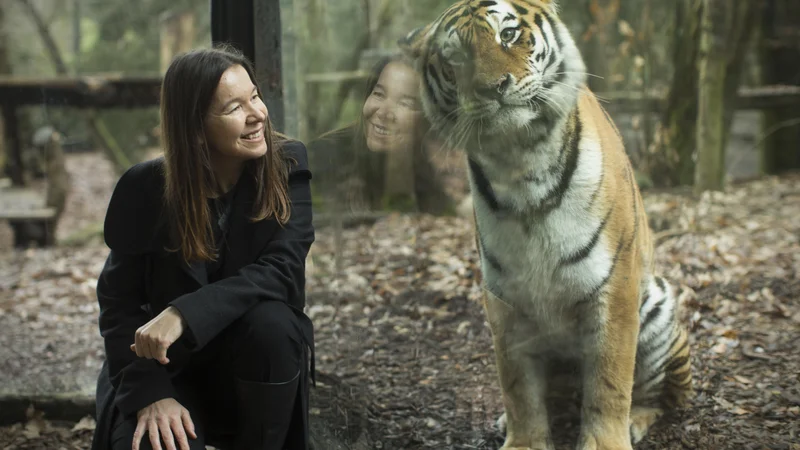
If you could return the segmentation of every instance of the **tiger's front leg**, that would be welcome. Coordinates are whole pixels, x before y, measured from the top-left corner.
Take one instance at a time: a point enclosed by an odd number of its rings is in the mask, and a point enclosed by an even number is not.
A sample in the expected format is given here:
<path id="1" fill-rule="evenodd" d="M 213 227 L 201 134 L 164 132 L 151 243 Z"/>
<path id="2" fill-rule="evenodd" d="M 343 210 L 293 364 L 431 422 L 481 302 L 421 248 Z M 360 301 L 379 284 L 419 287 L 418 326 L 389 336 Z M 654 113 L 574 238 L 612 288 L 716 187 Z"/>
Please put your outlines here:
<path id="1" fill-rule="evenodd" d="M 592 306 L 593 312 L 587 314 L 584 322 L 583 389 L 581 430 L 577 450 L 631 450 L 630 429 L 630 415 L 636 348 L 639 324 L 637 301 L 638 290 L 634 285 L 619 289 L 611 289 Z"/>
<path id="2" fill-rule="evenodd" d="M 546 369 L 545 360 L 531 355 L 531 339 L 536 339 L 535 335 L 526 334 L 524 339 L 519 339 L 519 331 L 525 319 L 488 292 L 484 296 L 484 305 L 492 333 L 500 386 L 505 410 L 506 434 L 505 444 L 499 450 L 554 450 L 549 428 L 548 416 L 545 403 L 546 385 Z"/>

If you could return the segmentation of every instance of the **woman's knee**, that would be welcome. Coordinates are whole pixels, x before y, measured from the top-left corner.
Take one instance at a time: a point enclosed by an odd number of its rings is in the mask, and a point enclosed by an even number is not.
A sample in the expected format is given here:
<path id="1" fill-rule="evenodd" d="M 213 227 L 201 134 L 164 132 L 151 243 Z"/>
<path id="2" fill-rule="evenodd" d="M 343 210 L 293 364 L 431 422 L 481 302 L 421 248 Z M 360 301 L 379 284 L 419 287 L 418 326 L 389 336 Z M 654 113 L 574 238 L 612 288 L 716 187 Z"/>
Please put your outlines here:
<path id="1" fill-rule="evenodd" d="M 252 308 L 238 320 L 236 333 L 239 337 L 239 344 L 260 354 L 271 353 L 278 349 L 285 351 L 300 351 L 301 347 L 302 337 L 297 317 L 288 305 L 278 302 L 261 302 Z"/>

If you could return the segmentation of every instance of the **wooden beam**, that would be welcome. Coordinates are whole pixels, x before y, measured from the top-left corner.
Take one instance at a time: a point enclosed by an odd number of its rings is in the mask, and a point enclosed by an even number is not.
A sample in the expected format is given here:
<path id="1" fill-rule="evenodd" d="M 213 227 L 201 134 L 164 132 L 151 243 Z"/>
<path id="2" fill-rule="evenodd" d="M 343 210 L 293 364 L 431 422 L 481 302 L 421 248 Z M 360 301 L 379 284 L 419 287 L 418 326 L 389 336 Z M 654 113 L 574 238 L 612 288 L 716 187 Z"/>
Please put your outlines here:
<path id="1" fill-rule="evenodd" d="M 99 74 L 91 76 L 44 78 L 24 78 L 0 76 L 0 104 L 17 106 L 32 105 L 63 106 L 77 108 L 128 108 L 151 107 L 159 104 L 161 77 L 157 75 L 127 76 L 116 74 Z"/>
<path id="2" fill-rule="evenodd" d="M 302 76 L 302 81 L 306 83 L 321 83 L 338 82 L 358 80 L 366 80 L 370 75 L 369 71 L 361 70 L 352 71 L 334 72 L 311 74 Z"/>
<path id="3" fill-rule="evenodd" d="M 740 89 L 735 105 L 737 110 L 765 110 L 790 106 L 800 106 L 800 86 L 763 86 L 765 87 L 745 88 Z M 665 96 L 657 94 L 644 95 L 639 93 L 626 92 L 597 93 L 604 108 L 617 112 L 661 112 L 665 107 Z"/>
<path id="4" fill-rule="evenodd" d="M 27 209 L 0 209 L 0 220 L 36 220 L 51 219 L 55 217 L 57 212 L 55 208 L 49 208 Z"/>
<path id="5" fill-rule="evenodd" d="M 78 77 L 36 78 L 24 78 L 0 76 L 0 105 L 41 105 L 83 108 L 133 108 L 158 106 L 162 78 L 157 75 L 125 76 L 112 73 Z M 737 110 L 763 110 L 793 106 L 800 106 L 800 86 L 779 85 L 740 89 L 736 105 Z M 597 94 L 605 108 L 618 112 L 660 112 L 664 107 L 665 95 L 658 93 L 610 92 Z M 319 83 L 366 79 L 367 71 L 353 71 L 309 74 L 303 77 L 306 83 Z M 273 68 L 265 71 L 262 89 L 276 90 L 283 81 L 272 75 Z M 272 100 L 265 91 L 269 101 L 276 102 L 283 97 L 272 91 Z M 274 122 L 279 112 L 274 105 L 269 110 Z"/>

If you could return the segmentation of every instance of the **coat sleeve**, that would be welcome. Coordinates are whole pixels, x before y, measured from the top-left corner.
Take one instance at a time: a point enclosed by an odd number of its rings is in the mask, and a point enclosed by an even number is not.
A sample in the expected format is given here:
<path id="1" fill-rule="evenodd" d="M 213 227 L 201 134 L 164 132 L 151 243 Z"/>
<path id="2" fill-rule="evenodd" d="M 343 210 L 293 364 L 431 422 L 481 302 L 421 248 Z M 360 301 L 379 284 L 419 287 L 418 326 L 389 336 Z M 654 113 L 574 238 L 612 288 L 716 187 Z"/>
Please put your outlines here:
<path id="1" fill-rule="evenodd" d="M 140 358 L 129 349 L 135 338 L 135 331 L 151 319 L 150 315 L 143 307 L 146 301 L 145 289 L 148 254 L 127 252 L 128 243 L 119 236 L 126 235 L 133 240 L 134 231 L 126 228 L 115 216 L 135 205 L 143 205 L 142 195 L 145 191 L 140 185 L 147 182 L 141 174 L 150 169 L 139 166 L 128 170 L 119 180 L 110 201 L 105 224 L 106 241 L 111 249 L 98 279 L 96 291 L 100 308 L 99 326 L 104 342 L 110 381 L 115 390 L 115 404 L 124 416 L 133 415 L 142 408 L 160 399 L 177 396 L 166 368 L 154 360 Z M 115 245 L 118 240 L 120 245 Z"/>
<path id="2" fill-rule="evenodd" d="M 305 285 L 305 260 L 315 237 L 312 221 L 310 182 L 311 177 L 305 146 L 299 143 L 293 143 L 286 147 L 287 153 L 298 162 L 290 172 L 288 180 L 291 214 L 287 223 L 279 227 L 270 241 L 265 245 L 256 261 L 241 268 L 237 274 L 204 286 L 194 292 L 183 295 L 169 303 L 178 309 L 183 317 L 197 347 L 202 348 L 217 335 L 256 304 L 263 301 L 280 301 L 302 311 Z"/>

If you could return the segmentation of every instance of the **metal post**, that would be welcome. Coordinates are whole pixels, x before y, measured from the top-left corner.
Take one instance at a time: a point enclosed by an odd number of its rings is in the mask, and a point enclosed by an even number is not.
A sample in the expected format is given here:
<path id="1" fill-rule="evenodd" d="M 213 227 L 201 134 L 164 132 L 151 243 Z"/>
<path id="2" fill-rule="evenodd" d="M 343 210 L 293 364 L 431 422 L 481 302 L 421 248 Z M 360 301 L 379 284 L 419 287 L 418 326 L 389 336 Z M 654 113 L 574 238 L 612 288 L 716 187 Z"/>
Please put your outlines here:
<path id="1" fill-rule="evenodd" d="M 285 125 L 282 66 L 282 54 L 281 50 L 282 38 L 280 0 L 252 0 L 254 4 L 253 20 L 254 24 L 255 68 L 260 87 L 265 97 L 265 102 L 268 108 L 270 119 L 275 130 L 285 132 Z"/>
<path id="2" fill-rule="evenodd" d="M 281 49 L 281 33 L 280 0 L 243 0 L 237 1 L 211 0 L 211 29 L 213 42 L 228 42 L 243 52 L 254 64 L 258 83 L 265 98 L 265 102 L 269 110 L 269 116 L 275 130 L 284 132 L 284 116 Z"/>

